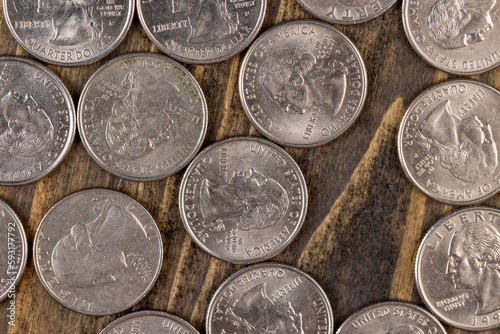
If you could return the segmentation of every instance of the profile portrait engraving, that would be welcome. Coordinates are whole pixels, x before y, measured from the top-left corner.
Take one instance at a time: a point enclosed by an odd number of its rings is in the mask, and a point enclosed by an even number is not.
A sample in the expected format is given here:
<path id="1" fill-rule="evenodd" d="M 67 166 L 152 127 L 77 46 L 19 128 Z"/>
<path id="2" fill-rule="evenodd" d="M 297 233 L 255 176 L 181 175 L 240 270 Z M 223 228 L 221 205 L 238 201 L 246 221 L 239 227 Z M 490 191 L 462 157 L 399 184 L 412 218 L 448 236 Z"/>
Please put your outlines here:
<path id="1" fill-rule="evenodd" d="M 425 334 L 422 330 L 415 326 L 411 325 L 402 325 L 404 326 L 400 326 L 394 327 L 385 332 L 381 333 L 382 334 Z"/>

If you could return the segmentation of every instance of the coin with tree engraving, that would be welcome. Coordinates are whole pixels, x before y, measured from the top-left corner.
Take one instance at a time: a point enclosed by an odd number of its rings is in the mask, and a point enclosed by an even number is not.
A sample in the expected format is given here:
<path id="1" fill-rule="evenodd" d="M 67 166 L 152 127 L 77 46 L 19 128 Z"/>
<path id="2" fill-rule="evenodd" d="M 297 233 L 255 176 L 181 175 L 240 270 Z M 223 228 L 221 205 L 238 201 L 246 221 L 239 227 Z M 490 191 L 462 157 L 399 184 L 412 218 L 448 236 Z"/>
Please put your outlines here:
<path id="1" fill-rule="evenodd" d="M 135 6 L 133 0 L 47 0 L 29 1 L 3 0 L 3 9 L 8 28 L 19 44 L 32 55 L 45 62 L 63 66 L 76 66 L 91 63 L 109 54 L 123 39 L 132 21 Z"/>
<path id="2" fill-rule="evenodd" d="M 179 197 L 179 204 L 181 215 L 185 228 L 197 244 L 211 255 L 232 263 L 251 263 L 265 260 L 282 251 L 297 235 L 305 218 L 307 206 L 307 190 L 305 181 L 299 168 L 293 159 L 282 149 L 269 141 L 258 138 L 246 137 L 236 137 L 215 143 L 204 150 L 193 160 L 184 175 L 181 185 Z"/>
<path id="3" fill-rule="evenodd" d="M 207 125 L 207 107 L 203 92 L 194 78 L 182 65 L 162 55 L 157 54 L 135 53 L 119 57 L 102 66 L 88 81 L 81 95 L 78 110 L 78 126 L 80 135 L 87 151 L 100 166 L 109 172 L 126 179 L 141 181 L 147 181 L 159 179 L 175 173 L 189 163 L 199 150 L 205 136 Z"/>
<path id="4" fill-rule="evenodd" d="M 27 59 L 15 57 L 0 57 L 0 185 L 18 185 L 36 181 L 49 173 L 64 159 L 70 148 L 74 138 L 76 125 L 74 105 L 70 94 L 60 79 L 52 72 L 44 66 L 38 63 Z"/>
<path id="5" fill-rule="evenodd" d="M 172 57 L 184 62 L 199 64 L 205 64 L 219 62 L 234 56 L 248 46 L 257 34 L 263 22 L 266 6 L 266 0 L 212 0 L 208 1 L 200 0 L 172 0 L 162 1 L 138 0 L 137 4 L 139 19 L 148 36 L 160 50 Z"/>
<path id="6" fill-rule="evenodd" d="M 500 327 L 500 295 L 497 290 L 500 285 L 500 209 L 485 207 L 471 207 L 457 210 L 440 219 L 430 230 L 423 239 L 418 252 L 416 262 L 416 279 L 418 290 L 427 307 L 443 321 L 455 327 L 470 331 L 487 330 Z"/>
<path id="7" fill-rule="evenodd" d="M 500 170 L 497 144 L 500 140 L 500 92 L 485 84 L 476 81 L 459 79 L 446 81 L 429 88 L 419 95 L 408 108 L 400 126 L 398 141 L 400 161 L 407 176 L 424 194 L 438 201 L 454 205 L 467 205 L 480 202 L 492 196 L 500 190 Z"/>
<path id="8" fill-rule="evenodd" d="M 206 319 L 206 334 L 232 333 L 251 334 L 271 333 L 280 334 L 300 334 L 309 333 L 333 334 L 334 328 L 333 313 L 328 298 L 325 293 L 315 280 L 303 272 L 291 266 L 273 263 L 266 263 L 247 267 L 237 272 L 227 279 L 215 293 L 208 307 Z"/>
<path id="9" fill-rule="evenodd" d="M 158 277 L 163 257 L 162 241 L 157 225 L 149 213 L 138 202 L 127 196 L 115 191 L 103 189 L 91 189 L 78 192 L 66 197 L 54 205 L 43 218 L 37 230 L 33 246 L 36 271 L 44 287 L 61 304 L 77 312 L 92 315 L 105 315 L 117 313 L 130 307 L 142 299 L 152 287 Z"/>
<path id="10" fill-rule="evenodd" d="M 243 61 L 239 76 L 239 92 L 245 112 L 255 127 L 268 138 L 283 145 L 299 147 L 312 147 L 324 144 L 338 137 L 350 127 L 358 116 L 365 101 L 367 85 L 366 73 L 362 58 L 353 43 L 339 31 L 330 25 L 321 22 L 304 20 L 285 23 L 266 31 L 252 44 Z"/>

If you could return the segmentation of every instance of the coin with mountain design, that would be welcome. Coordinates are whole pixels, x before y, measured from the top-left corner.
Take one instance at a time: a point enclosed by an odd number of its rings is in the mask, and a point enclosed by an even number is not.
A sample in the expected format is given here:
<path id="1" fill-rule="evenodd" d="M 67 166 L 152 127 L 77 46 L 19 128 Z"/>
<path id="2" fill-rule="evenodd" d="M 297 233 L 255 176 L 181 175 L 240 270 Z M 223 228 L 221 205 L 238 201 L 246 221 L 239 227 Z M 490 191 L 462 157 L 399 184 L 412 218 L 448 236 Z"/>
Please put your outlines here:
<path id="1" fill-rule="evenodd" d="M 153 311 L 139 311 L 124 316 L 117 319 L 104 328 L 99 334 L 122 334 L 129 333 L 152 334 L 166 333 L 179 334 L 200 334 L 195 328 L 185 321 L 177 317 L 165 312 Z"/>

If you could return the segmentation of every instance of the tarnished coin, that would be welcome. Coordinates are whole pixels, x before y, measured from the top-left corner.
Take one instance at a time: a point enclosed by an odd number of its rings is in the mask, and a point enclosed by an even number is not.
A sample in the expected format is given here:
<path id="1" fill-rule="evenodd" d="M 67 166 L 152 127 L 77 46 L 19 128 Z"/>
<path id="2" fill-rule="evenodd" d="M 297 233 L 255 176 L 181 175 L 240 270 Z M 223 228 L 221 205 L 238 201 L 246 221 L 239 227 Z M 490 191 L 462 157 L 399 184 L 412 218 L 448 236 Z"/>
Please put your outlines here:
<path id="1" fill-rule="evenodd" d="M 3 0 L 3 10 L 8 27 L 19 44 L 29 53 L 45 62 L 65 66 L 84 65 L 95 61 L 109 54 L 123 39 L 131 23 L 134 11 L 134 0 L 47 0 L 29 1 Z"/>
<path id="2" fill-rule="evenodd" d="M 264 333 L 287 334 L 333 334 L 334 330 L 333 314 L 328 297 L 316 281 L 302 271 L 287 265 L 272 263 L 266 263 L 247 267 L 237 272 L 225 281 L 213 296 L 208 309 L 206 319 L 206 334 L 233 333 L 240 333 L 259 334 Z"/>
<path id="3" fill-rule="evenodd" d="M 500 3 L 496 0 L 403 0 L 402 14 L 405 31 L 412 46 L 421 57 L 433 66 L 446 72 L 464 75 L 471 75 L 487 71 L 500 64 L 500 51 L 498 47 L 500 43 Z"/>
<path id="4" fill-rule="evenodd" d="M 500 141 L 500 93 L 491 87 L 480 82 L 468 80 L 451 80 L 431 87 L 416 98 L 407 110 L 400 127 L 398 141 L 400 161 L 407 176 L 424 194 L 436 200 L 453 205 L 466 205 L 480 202 L 494 195 L 500 188 L 500 168 L 498 162 L 498 150 L 496 143 Z"/>
<path id="5" fill-rule="evenodd" d="M 246 55 L 242 64 L 239 77 L 239 88 L 240 96 L 246 114 L 259 131 L 268 138 L 283 145 L 299 147 L 312 147 L 324 144 L 336 138 L 349 128 L 360 113 L 366 97 L 367 81 L 365 68 L 359 52 L 351 41 L 339 31 L 330 25 L 316 21 L 304 21 L 289 22 L 270 29 L 259 37 L 252 45 Z"/>
<path id="6" fill-rule="evenodd" d="M 192 75 L 181 65 L 167 57 L 156 54 L 136 53 L 119 57 L 102 66 L 88 81 L 82 93 L 78 108 L 78 125 L 80 135 L 87 151 L 98 164 L 107 171 L 123 178 L 140 181 L 147 181 L 163 178 L 176 172 L 188 164 L 198 151 L 203 141 L 207 126 L 207 109 L 206 102 L 200 87 Z"/>
<path id="7" fill-rule="evenodd" d="M 197 244 L 210 254 L 223 260 L 235 263 L 251 263 L 265 260 L 275 255 L 285 248 L 297 235 L 305 218 L 307 206 L 307 190 L 305 181 L 299 168 L 295 162 L 286 152 L 276 145 L 263 139 L 248 137 L 238 137 L 215 143 L 200 153 L 189 166 L 182 180 L 179 197 L 180 212 L 185 228 Z"/>
<path id="8" fill-rule="evenodd" d="M 76 127 L 75 111 L 72 99 L 67 89 L 58 77 L 46 67 L 27 59 L 14 57 L 0 57 L 0 185 L 18 185 L 36 181 L 49 173 L 61 162 L 68 152 L 73 141 Z"/>
<path id="9" fill-rule="evenodd" d="M 173 333 L 178 334 L 199 334 L 199 332 L 187 322 L 179 318 L 168 313 L 156 311 L 141 311 L 126 315 L 115 320 L 100 332 L 100 334 L 136 333 L 147 334 Z"/>
<path id="10" fill-rule="evenodd" d="M 458 210 L 440 219 L 431 229 L 424 238 L 418 252 L 416 262 L 416 278 L 418 290 L 427 307 L 443 321 L 457 328 L 474 331 L 491 329 L 500 326 L 500 296 L 498 289 L 500 282 L 500 210 L 486 207 L 472 207 Z"/>
<path id="11" fill-rule="evenodd" d="M 446 330 L 434 316 L 424 309 L 416 305 L 402 302 L 383 302 L 367 307 L 360 311 L 350 316 L 341 326 L 335 334 L 446 334 Z"/>
<path id="12" fill-rule="evenodd" d="M 16 300 L 16 285 L 20 280 L 26 265 L 27 255 L 28 251 L 27 246 L 27 241 L 24 229 L 18 217 L 15 213 L 4 201 L 0 200 L 0 243 L 1 247 L 0 252 L 0 302 L 6 298 L 10 299 L 8 306 L 8 319 L 12 313 L 15 320 Z M 14 310 L 10 313 L 9 310 Z"/>
<path id="13" fill-rule="evenodd" d="M 255 37 L 262 25 L 266 6 L 266 0 L 211 0 L 207 1 L 195 0 L 172 0 L 162 1 L 138 0 L 137 6 L 139 18 L 144 29 L 149 37 L 159 49 L 168 55 L 184 62 L 199 64 L 205 64 L 219 62 L 234 56 L 248 46 Z"/>
<path id="14" fill-rule="evenodd" d="M 157 226 L 150 214 L 137 202 L 131 198 L 116 191 L 101 189 L 91 189 L 72 194 L 55 204 L 43 218 L 37 230 L 33 246 L 36 271 L 44 287 L 61 304 L 77 312 L 93 315 L 105 315 L 117 313 L 130 307 L 142 299 L 152 287 L 158 277 L 163 257 L 162 240 Z"/>

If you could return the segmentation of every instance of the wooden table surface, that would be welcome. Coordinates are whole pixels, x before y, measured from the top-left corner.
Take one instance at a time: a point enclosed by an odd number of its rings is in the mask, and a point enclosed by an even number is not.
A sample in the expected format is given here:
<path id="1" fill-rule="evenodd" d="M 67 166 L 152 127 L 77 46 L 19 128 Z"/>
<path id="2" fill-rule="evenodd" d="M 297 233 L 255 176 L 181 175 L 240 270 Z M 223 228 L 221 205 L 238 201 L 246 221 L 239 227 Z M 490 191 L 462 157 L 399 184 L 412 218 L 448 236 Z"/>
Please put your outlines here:
<path id="1" fill-rule="evenodd" d="M 178 209 L 178 190 L 185 169 L 163 180 L 152 182 L 133 182 L 111 175 L 102 169 L 90 158 L 77 134 L 68 156 L 52 173 L 35 183 L 13 187 L 0 186 L 0 197 L 17 212 L 25 228 L 30 249 L 26 269 L 16 291 L 16 327 L 7 326 L 8 299 L 0 303 L 0 333 L 99 333 L 105 326 L 118 317 L 138 310 L 159 310 L 168 312 L 187 320 L 203 334 L 206 312 L 211 296 L 226 278 L 244 266 L 227 263 L 210 256 L 194 243 L 184 229 Z M 406 108 L 416 96 L 429 86 L 455 76 L 447 74 L 428 65 L 412 49 L 403 30 L 400 0 L 382 16 L 369 22 L 353 26 L 336 26 L 354 42 L 364 59 L 368 75 L 368 97 L 359 118 L 347 132 L 329 144 L 313 149 L 284 148 L 302 168 L 309 190 L 308 213 L 302 229 L 295 240 L 281 253 L 270 260 L 295 266 L 311 275 L 325 290 L 333 308 L 336 328 L 355 311 L 376 302 L 398 300 L 423 305 L 415 284 L 414 261 L 421 238 L 437 220 L 455 208 L 427 198 L 407 180 L 398 160 L 397 133 Z M 52 205 L 70 193 L 93 187 L 102 187 L 120 191 L 136 199 L 152 214 L 161 231 L 164 245 L 164 261 L 158 280 L 146 297 L 130 309 L 115 315 L 100 317 L 83 315 L 67 309 L 50 296 L 42 286 L 35 271 L 31 248 L 39 222 Z M 262 137 L 245 115 L 237 92 L 238 71 L 245 51 L 229 60 L 214 65 L 185 65 L 202 86 L 208 105 L 208 129 L 202 148 L 222 139 L 244 135 Z M 48 66 L 66 84 L 76 104 L 86 81 L 106 61 L 123 54 L 137 51 L 160 52 L 147 37 L 135 15 L 131 28 L 123 42 L 110 55 L 93 64 L 77 67 Z M 293 0 L 268 0 L 268 8 L 261 32 L 281 23 L 296 19 L 313 18 Z M 19 46 L 9 32 L 2 15 L 0 25 L 0 55 L 32 57 Z M 470 76 L 500 89 L 500 67 L 480 75 Z M 500 207 L 500 195 L 487 200 L 484 205 Z M 448 334 L 468 333 L 448 327 Z M 500 333 L 499 329 L 487 333 Z"/>

